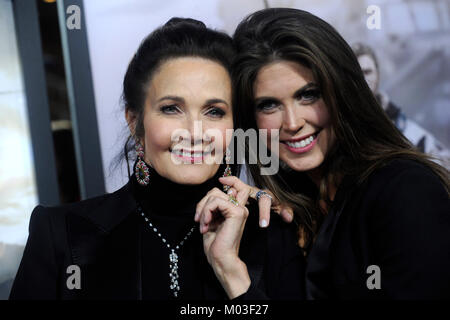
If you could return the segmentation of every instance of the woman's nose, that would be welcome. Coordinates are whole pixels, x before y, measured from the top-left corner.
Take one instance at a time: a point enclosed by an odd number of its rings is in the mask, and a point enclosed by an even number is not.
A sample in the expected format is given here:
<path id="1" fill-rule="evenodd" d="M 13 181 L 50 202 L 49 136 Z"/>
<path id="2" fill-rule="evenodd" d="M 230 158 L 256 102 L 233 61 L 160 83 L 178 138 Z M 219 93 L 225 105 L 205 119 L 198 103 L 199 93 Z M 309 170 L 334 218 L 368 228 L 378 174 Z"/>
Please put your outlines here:
<path id="1" fill-rule="evenodd" d="M 190 135 L 191 144 L 193 145 L 197 144 L 202 143 L 203 137 L 203 125 L 202 121 L 195 118 L 191 118 L 187 120 L 187 127 L 189 131 Z"/>
<path id="2" fill-rule="evenodd" d="M 285 108 L 283 118 L 283 123 L 282 127 L 285 131 L 289 131 L 294 133 L 299 131 L 305 124 L 306 122 L 305 120 L 297 109 L 296 106 L 289 106 Z"/>

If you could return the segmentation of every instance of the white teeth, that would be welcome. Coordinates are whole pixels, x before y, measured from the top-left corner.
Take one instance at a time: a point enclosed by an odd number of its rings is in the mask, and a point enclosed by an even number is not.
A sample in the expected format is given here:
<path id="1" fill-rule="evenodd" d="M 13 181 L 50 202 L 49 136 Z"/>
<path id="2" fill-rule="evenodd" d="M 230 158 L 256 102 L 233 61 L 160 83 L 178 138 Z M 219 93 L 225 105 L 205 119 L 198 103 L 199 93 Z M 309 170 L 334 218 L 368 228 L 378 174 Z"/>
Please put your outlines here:
<path id="1" fill-rule="evenodd" d="M 210 151 L 200 152 L 197 151 L 192 153 L 193 152 L 177 149 L 179 150 L 172 150 L 172 153 L 176 154 L 176 155 L 184 157 L 201 157 L 206 155 L 210 153 Z"/>
<path id="2" fill-rule="evenodd" d="M 311 135 L 311 136 L 303 140 L 292 143 L 293 142 L 286 142 L 286 143 L 289 147 L 296 148 L 302 148 L 310 144 L 314 139 L 313 135 Z"/>

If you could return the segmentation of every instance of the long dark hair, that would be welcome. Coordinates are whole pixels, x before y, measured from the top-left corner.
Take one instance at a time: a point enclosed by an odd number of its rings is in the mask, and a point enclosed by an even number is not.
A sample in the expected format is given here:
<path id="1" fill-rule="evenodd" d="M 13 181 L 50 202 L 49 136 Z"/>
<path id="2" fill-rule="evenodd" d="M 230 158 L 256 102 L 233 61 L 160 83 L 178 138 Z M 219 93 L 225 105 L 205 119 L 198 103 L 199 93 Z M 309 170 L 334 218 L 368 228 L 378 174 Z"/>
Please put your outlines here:
<path id="1" fill-rule="evenodd" d="M 231 74 L 232 63 L 235 53 L 231 37 L 225 33 L 207 28 L 203 22 L 189 18 L 172 18 L 162 26 L 152 32 L 143 40 L 129 64 L 123 82 L 123 90 L 122 99 L 125 110 L 131 111 L 136 118 L 136 122 L 134 135 L 130 134 L 124 146 L 123 155 L 127 162 L 128 174 L 130 176 L 128 161 L 130 152 L 134 151 L 135 139 L 143 137 L 144 133 L 143 117 L 144 113 L 144 103 L 147 93 L 148 85 L 154 74 L 163 63 L 171 59 L 182 57 L 201 57 L 219 63 Z M 232 167 L 234 172 L 238 167 Z"/>
<path id="2" fill-rule="evenodd" d="M 329 184 L 339 185 L 339 178 L 348 175 L 356 176 L 356 184 L 362 184 L 376 168 L 383 166 L 392 159 L 400 157 L 415 160 L 428 166 L 439 176 L 448 192 L 449 188 L 448 171 L 432 161 L 431 157 L 417 151 L 389 119 L 378 103 L 367 84 L 358 62 L 351 48 L 332 26 L 315 16 L 302 10 L 283 8 L 272 8 L 255 12 L 243 20 L 235 31 L 234 40 L 238 53 L 233 70 L 234 90 L 238 125 L 244 129 L 256 128 L 253 88 L 254 82 L 260 69 L 271 62 L 284 60 L 298 63 L 310 68 L 319 87 L 332 121 L 331 126 L 336 138 L 321 165 L 322 175 L 318 192 L 313 196 L 292 189 L 292 185 L 287 184 L 283 178 L 283 165 L 279 174 L 272 176 L 259 175 L 260 165 L 249 165 L 251 175 L 257 185 L 270 189 L 280 201 L 287 203 L 293 207 L 300 226 L 300 245 L 308 249 L 325 212 L 319 208 L 319 200 L 331 205 Z"/>

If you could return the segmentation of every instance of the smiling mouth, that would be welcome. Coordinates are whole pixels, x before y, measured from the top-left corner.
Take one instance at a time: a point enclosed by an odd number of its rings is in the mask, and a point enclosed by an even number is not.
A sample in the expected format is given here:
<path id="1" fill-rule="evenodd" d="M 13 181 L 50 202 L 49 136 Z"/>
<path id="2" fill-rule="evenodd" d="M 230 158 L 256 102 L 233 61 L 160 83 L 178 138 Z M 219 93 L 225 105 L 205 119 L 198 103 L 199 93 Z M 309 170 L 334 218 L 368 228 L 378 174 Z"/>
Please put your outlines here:
<path id="1" fill-rule="evenodd" d="M 320 130 L 316 132 L 307 136 L 302 137 L 298 139 L 293 139 L 281 141 L 280 142 L 286 145 L 291 149 L 300 149 L 305 148 L 309 146 L 312 146 L 315 142 L 317 137 L 321 131 L 322 130 Z"/>
<path id="2" fill-rule="evenodd" d="M 192 161 L 196 161 L 201 160 L 212 153 L 213 149 L 214 148 L 206 148 L 205 152 L 201 150 L 179 149 L 171 150 L 169 151 L 175 156 L 184 160 Z"/>

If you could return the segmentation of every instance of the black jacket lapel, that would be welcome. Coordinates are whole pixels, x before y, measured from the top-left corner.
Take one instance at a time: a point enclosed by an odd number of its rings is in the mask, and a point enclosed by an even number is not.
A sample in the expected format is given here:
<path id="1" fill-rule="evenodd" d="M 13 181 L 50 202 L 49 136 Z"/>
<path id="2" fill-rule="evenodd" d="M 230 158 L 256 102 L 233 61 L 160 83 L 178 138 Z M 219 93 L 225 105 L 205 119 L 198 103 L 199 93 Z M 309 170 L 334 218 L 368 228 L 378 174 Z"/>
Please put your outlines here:
<path id="1" fill-rule="evenodd" d="M 76 213 L 67 215 L 67 224 L 69 243 L 71 249 L 73 262 L 80 267 L 82 288 L 79 290 L 80 298 L 99 299 L 139 299 L 140 279 L 139 264 L 140 254 L 139 238 L 140 230 L 136 215 L 134 215 L 136 204 L 129 190 L 129 183 L 113 194 L 105 196 L 103 200 L 99 202 L 97 206 L 86 206 L 86 208 L 95 208 L 88 211 L 81 210 Z"/>

